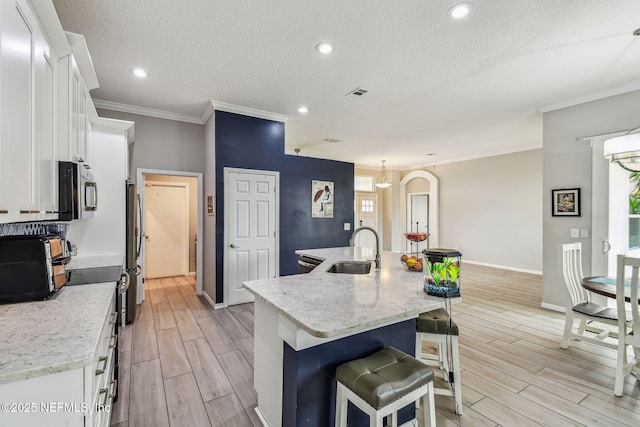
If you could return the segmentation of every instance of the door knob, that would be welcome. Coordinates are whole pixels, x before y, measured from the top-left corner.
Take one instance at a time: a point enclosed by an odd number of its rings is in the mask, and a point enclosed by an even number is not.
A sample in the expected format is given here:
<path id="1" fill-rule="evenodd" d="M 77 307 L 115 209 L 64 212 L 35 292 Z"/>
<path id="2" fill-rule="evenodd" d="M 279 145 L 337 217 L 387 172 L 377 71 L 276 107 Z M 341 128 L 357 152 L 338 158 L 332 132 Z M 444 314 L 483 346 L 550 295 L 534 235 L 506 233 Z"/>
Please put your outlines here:
<path id="1" fill-rule="evenodd" d="M 232 243 L 232 244 L 229 245 L 230 248 L 239 248 L 239 246 L 237 246 Z"/>
<path id="2" fill-rule="evenodd" d="M 608 241 L 604 240 L 603 243 L 603 253 L 608 253 L 610 251 L 611 247 L 610 243 Z"/>

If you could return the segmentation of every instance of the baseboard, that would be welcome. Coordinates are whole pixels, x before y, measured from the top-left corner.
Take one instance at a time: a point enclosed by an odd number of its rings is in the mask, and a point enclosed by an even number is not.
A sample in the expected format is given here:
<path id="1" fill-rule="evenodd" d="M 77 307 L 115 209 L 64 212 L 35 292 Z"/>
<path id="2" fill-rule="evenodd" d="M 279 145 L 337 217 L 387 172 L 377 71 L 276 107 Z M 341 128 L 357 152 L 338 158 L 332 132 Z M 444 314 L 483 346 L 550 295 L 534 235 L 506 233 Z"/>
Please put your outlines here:
<path id="1" fill-rule="evenodd" d="M 471 264 L 478 265 L 507 270 L 513 271 L 533 274 L 538 275 L 543 275 L 542 271 L 532 270 L 528 269 L 524 269 L 516 267 L 507 266 L 488 263 L 463 259 L 463 263 L 467 263 Z"/>
<path id="2" fill-rule="evenodd" d="M 202 296 L 203 296 L 205 300 L 209 303 L 211 307 L 215 309 L 217 308 L 215 303 L 206 292 L 203 292 Z"/>
<path id="3" fill-rule="evenodd" d="M 196 272 L 195 271 L 192 271 L 188 272 L 187 276 L 196 276 Z"/>
<path id="4" fill-rule="evenodd" d="M 260 421 L 264 427 L 269 427 L 269 426 L 266 420 L 262 414 L 259 408 L 256 406 L 254 409 Z"/>
<path id="5" fill-rule="evenodd" d="M 541 304 L 541 308 L 543 308 L 558 312 L 565 313 L 566 313 L 566 307 L 542 302 Z"/>

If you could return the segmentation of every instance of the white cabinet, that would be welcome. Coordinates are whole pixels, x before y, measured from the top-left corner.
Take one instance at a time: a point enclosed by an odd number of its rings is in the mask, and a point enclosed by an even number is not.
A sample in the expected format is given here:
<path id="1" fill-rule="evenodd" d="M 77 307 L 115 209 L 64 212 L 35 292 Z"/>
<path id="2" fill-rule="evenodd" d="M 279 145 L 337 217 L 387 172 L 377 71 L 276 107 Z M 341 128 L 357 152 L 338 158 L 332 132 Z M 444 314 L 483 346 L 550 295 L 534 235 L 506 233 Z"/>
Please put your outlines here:
<path id="1" fill-rule="evenodd" d="M 60 142 L 60 160 L 79 162 L 90 166 L 91 150 L 90 144 L 91 122 L 98 118 L 89 91 L 91 89 L 97 87 L 97 81 L 83 36 L 67 32 L 66 35 L 73 53 L 61 59 L 59 65 L 59 86 L 60 94 L 58 106 L 59 110 L 59 127 L 58 134 Z M 86 83 L 85 75 L 91 83 Z"/>
<path id="2" fill-rule="evenodd" d="M 53 64 L 49 59 L 49 46 L 37 19 L 26 0 L 2 0 L 0 35 L 0 88 L 1 92 L 0 115 L 0 122 L 3 156 L 7 153 L 8 161 L 2 169 L 3 193 L 3 203 L 9 202 L 8 217 L 1 220 L 24 221 L 44 219 L 45 215 L 41 208 L 40 191 L 40 177 L 50 181 L 53 177 L 51 168 L 40 171 L 40 149 L 45 159 L 55 154 L 53 134 L 53 105 L 55 85 L 55 70 Z M 52 199 L 50 194 L 44 198 Z M 56 207 L 48 205 L 49 210 Z"/>
<path id="3" fill-rule="evenodd" d="M 0 425 L 5 426 L 92 427 L 108 427 L 110 422 L 110 413 L 117 384 L 114 378 L 115 355 L 117 347 L 115 331 L 117 315 L 113 301 L 109 309 L 109 315 L 102 326 L 102 332 L 94 352 L 94 356 L 90 363 L 59 372 L 7 383 L 0 384 L 0 402 L 9 402 L 8 411 L 0 411 Z"/>
<path id="4" fill-rule="evenodd" d="M 37 160 L 35 174 L 38 180 L 37 184 L 40 215 L 40 219 L 57 219 L 58 207 L 58 171 L 57 162 L 58 158 L 57 139 L 55 132 L 56 110 L 56 94 L 57 80 L 56 76 L 57 60 L 51 57 L 51 52 L 45 38 L 38 37 L 36 46 L 35 65 L 35 103 L 34 107 L 35 115 L 34 138 L 37 151 Z"/>
<path id="5" fill-rule="evenodd" d="M 1 0 L 0 5 L 0 223 L 48 220 L 55 220 L 58 216 L 58 160 L 76 161 L 89 164 L 91 151 L 90 144 L 91 121 L 98 118 L 88 90 L 99 86 L 83 36 L 63 32 L 52 3 L 23 0 Z"/>

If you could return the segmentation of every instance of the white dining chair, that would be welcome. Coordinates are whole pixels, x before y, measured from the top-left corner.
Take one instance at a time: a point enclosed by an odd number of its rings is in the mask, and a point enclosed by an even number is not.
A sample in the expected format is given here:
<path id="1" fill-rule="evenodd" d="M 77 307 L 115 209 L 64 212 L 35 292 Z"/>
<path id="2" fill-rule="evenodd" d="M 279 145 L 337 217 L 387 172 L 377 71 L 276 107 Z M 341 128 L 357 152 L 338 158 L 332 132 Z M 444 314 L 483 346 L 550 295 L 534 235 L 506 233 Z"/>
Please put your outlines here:
<path id="1" fill-rule="evenodd" d="M 615 350 L 617 349 L 617 343 L 604 341 L 610 335 L 608 330 L 604 328 L 597 334 L 585 333 L 587 322 L 597 322 L 613 326 L 618 326 L 617 310 L 591 302 L 589 292 L 581 286 L 583 278 L 581 256 L 581 242 L 562 244 L 562 253 L 563 275 L 565 284 L 570 296 L 570 301 L 566 308 L 565 326 L 560 348 L 568 349 L 570 339 L 585 341 Z M 578 331 L 573 330 L 574 319 L 579 319 Z"/>
<path id="2" fill-rule="evenodd" d="M 616 370 L 614 392 L 615 396 L 622 396 L 623 392 L 624 378 L 631 373 L 640 379 L 640 359 L 640 311 L 638 300 L 638 282 L 640 266 L 640 258 L 633 258 L 618 254 L 617 261 L 616 284 L 616 298 L 618 317 L 618 337 Z M 628 363 L 627 356 L 628 345 L 633 348 L 635 361 Z M 629 285 L 629 304 L 625 299 L 625 287 Z M 632 330 L 627 333 L 630 321 Z"/>

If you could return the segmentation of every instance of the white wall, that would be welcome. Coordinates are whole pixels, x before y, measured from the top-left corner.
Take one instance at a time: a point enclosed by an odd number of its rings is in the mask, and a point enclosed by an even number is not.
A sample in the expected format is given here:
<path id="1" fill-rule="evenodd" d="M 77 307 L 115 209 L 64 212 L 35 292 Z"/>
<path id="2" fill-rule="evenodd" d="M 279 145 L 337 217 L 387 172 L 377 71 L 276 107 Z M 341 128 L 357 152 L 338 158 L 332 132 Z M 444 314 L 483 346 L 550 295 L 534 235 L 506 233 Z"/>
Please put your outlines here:
<path id="1" fill-rule="evenodd" d="M 458 249 L 462 254 L 464 261 L 538 273 L 542 272 L 542 150 L 527 151 L 436 166 L 427 170 L 438 177 L 440 186 L 440 247 Z"/>
<path id="2" fill-rule="evenodd" d="M 589 238 L 580 240 L 583 244 L 583 270 L 585 275 L 589 275 L 591 268 L 591 241 L 592 203 L 599 203 L 591 197 L 592 182 L 591 150 L 588 144 L 576 142 L 576 138 L 606 134 L 619 131 L 632 129 L 640 126 L 640 91 L 635 91 L 545 113 L 543 117 L 543 164 L 543 232 L 544 236 L 543 251 L 543 291 L 542 300 L 543 306 L 554 307 L 564 307 L 568 297 L 562 277 L 559 250 L 561 244 L 576 240 L 570 238 L 570 228 L 585 228 L 589 230 Z M 551 217 L 551 190 L 555 188 L 574 188 L 581 187 L 582 203 L 582 215 L 578 217 Z"/>
<path id="3" fill-rule="evenodd" d="M 123 130 L 113 130 L 102 127 L 94 127 L 91 137 L 92 151 L 92 172 L 97 183 L 98 193 L 98 207 L 93 219 L 75 220 L 69 223 L 67 238 L 78 247 L 78 256 L 88 256 L 104 254 L 114 254 L 121 255 L 123 260 L 126 253 L 126 197 L 125 184 L 127 177 L 127 141 Z"/>

